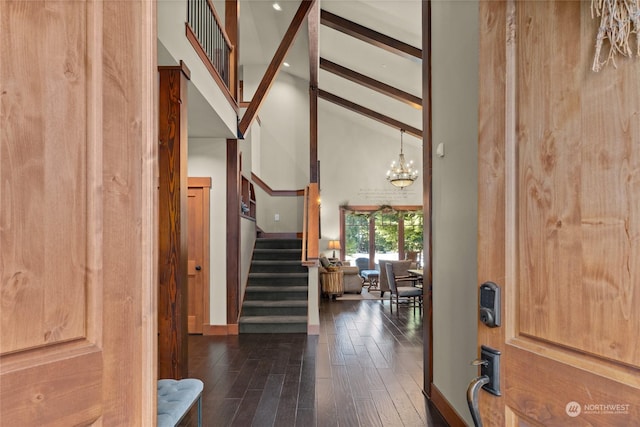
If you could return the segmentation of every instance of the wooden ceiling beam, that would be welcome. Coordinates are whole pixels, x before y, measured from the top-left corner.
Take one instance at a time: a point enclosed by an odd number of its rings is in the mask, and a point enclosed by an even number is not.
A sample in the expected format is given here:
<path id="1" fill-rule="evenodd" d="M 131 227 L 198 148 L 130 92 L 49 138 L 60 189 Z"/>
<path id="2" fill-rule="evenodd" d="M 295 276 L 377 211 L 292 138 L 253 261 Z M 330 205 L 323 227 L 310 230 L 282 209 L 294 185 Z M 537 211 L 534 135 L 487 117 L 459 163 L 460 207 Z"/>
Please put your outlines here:
<path id="1" fill-rule="evenodd" d="M 323 99 L 350 110 L 369 118 L 402 131 L 403 130 L 407 133 L 421 140 L 423 136 L 421 130 L 375 111 L 352 102 L 323 90 L 319 89 L 318 94 L 319 98 Z"/>
<path id="2" fill-rule="evenodd" d="M 416 96 L 374 79 L 328 60 L 324 58 L 320 58 L 320 69 L 327 71 L 378 92 L 382 94 L 393 98 L 417 109 L 422 109 L 422 99 Z"/>
<path id="3" fill-rule="evenodd" d="M 247 109 L 238 126 L 239 136 L 243 137 L 246 133 L 249 127 L 257 115 L 262 104 L 281 68 L 282 64 L 296 37 L 299 30 L 316 0 L 302 0 L 302 1 L 293 19 L 271 61 Z"/>
<path id="4" fill-rule="evenodd" d="M 413 60 L 422 60 L 422 50 L 403 42 L 353 22 L 331 13 L 325 10 L 321 10 L 321 24 L 383 49 L 406 58 Z"/>

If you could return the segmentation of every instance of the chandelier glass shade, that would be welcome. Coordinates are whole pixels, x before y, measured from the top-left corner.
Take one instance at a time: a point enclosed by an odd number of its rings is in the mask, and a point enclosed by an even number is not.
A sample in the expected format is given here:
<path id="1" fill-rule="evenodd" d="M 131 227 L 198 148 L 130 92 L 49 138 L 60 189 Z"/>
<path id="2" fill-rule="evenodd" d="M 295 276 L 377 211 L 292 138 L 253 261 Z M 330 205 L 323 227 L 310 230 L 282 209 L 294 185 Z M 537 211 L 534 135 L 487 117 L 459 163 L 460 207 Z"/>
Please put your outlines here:
<path id="1" fill-rule="evenodd" d="M 386 175 L 389 182 L 393 185 L 402 189 L 412 184 L 418 177 L 418 170 L 413 165 L 413 161 L 406 162 L 403 152 L 403 138 L 404 130 L 401 129 L 401 144 L 399 157 L 398 161 L 393 161 Z"/>

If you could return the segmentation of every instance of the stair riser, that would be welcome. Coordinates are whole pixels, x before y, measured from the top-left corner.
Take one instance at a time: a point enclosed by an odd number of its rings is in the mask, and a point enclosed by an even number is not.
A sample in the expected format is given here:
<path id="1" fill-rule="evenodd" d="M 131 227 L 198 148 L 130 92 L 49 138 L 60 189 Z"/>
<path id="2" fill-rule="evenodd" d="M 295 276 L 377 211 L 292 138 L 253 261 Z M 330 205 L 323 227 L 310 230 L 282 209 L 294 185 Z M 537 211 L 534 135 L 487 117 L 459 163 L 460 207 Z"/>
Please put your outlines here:
<path id="1" fill-rule="evenodd" d="M 307 286 L 308 282 L 308 278 L 304 277 L 300 278 L 280 277 L 263 278 L 259 277 L 249 277 L 247 287 L 258 286 Z"/>
<path id="2" fill-rule="evenodd" d="M 308 313 L 308 307 L 281 307 L 277 308 L 271 307 L 246 307 L 242 309 L 242 315 L 245 316 L 306 316 Z"/>
<path id="3" fill-rule="evenodd" d="M 301 239 L 262 239 L 260 238 L 256 240 L 255 247 L 257 249 L 302 249 L 302 243 Z"/>
<path id="4" fill-rule="evenodd" d="M 283 274 L 290 273 L 308 273 L 308 268 L 299 264 L 298 265 L 273 263 L 266 264 L 258 263 L 253 262 L 251 266 L 250 273 L 279 273 Z"/>
<path id="5" fill-rule="evenodd" d="M 290 300 L 307 300 L 307 292 L 288 292 L 284 293 L 270 292 L 251 292 L 248 288 L 245 296 L 245 300 L 249 300 L 253 301 L 260 300 L 274 301 L 283 300 L 289 301 Z"/>
<path id="6" fill-rule="evenodd" d="M 307 333 L 307 325 L 302 323 L 284 324 L 272 324 L 268 323 L 256 324 L 245 324 L 239 323 L 239 333 Z"/>
<path id="7" fill-rule="evenodd" d="M 256 251 L 253 255 L 253 260 L 282 260 L 301 261 L 301 251 L 293 252 L 275 252 L 277 251 L 262 252 Z"/>

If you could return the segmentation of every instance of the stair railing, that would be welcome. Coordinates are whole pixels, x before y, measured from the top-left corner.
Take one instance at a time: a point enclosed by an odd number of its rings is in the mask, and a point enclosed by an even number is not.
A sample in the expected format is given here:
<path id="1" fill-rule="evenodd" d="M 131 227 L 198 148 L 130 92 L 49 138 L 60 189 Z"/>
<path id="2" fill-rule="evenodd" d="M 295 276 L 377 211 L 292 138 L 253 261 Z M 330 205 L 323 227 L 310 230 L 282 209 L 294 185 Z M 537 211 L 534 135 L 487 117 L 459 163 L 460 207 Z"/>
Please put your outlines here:
<path id="1" fill-rule="evenodd" d="M 303 217 L 303 235 L 302 262 L 317 261 L 319 253 L 318 245 L 319 241 L 319 192 L 317 183 L 311 183 L 305 188 Z"/>
<path id="2" fill-rule="evenodd" d="M 218 75 L 225 87 L 229 90 L 230 78 L 230 68 L 231 54 L 233 47 L 221 21 L 216 12 L 211 0 L 187 0 L 187 37 L 193 44 L 196 43 L 194 47 L 208 68 L 212 67 Z"/>

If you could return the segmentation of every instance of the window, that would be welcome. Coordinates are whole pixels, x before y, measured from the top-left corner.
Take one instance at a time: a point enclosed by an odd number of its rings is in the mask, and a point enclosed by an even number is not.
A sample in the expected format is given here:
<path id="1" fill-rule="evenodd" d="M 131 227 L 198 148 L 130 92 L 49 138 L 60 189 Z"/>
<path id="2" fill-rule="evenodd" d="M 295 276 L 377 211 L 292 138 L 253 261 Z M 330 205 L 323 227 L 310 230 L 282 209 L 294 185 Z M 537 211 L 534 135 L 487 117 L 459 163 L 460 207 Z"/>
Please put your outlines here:
<path id="1" fill-rule="evenodd" d="M 423 257 L 423 214 L 421 206 L 396 208 L 392 207 L 379 208 L 375 207 L 366 208 L 358 207 L 357 209 L 343 206 L 341 215 L 344 234 L 345 259 L 352 260 L 359 258 L 367 258 L 373 261 L 369 265 L 374 265 L 381 259 L 385 260 L 412 259 L 420 263 Z"/>

